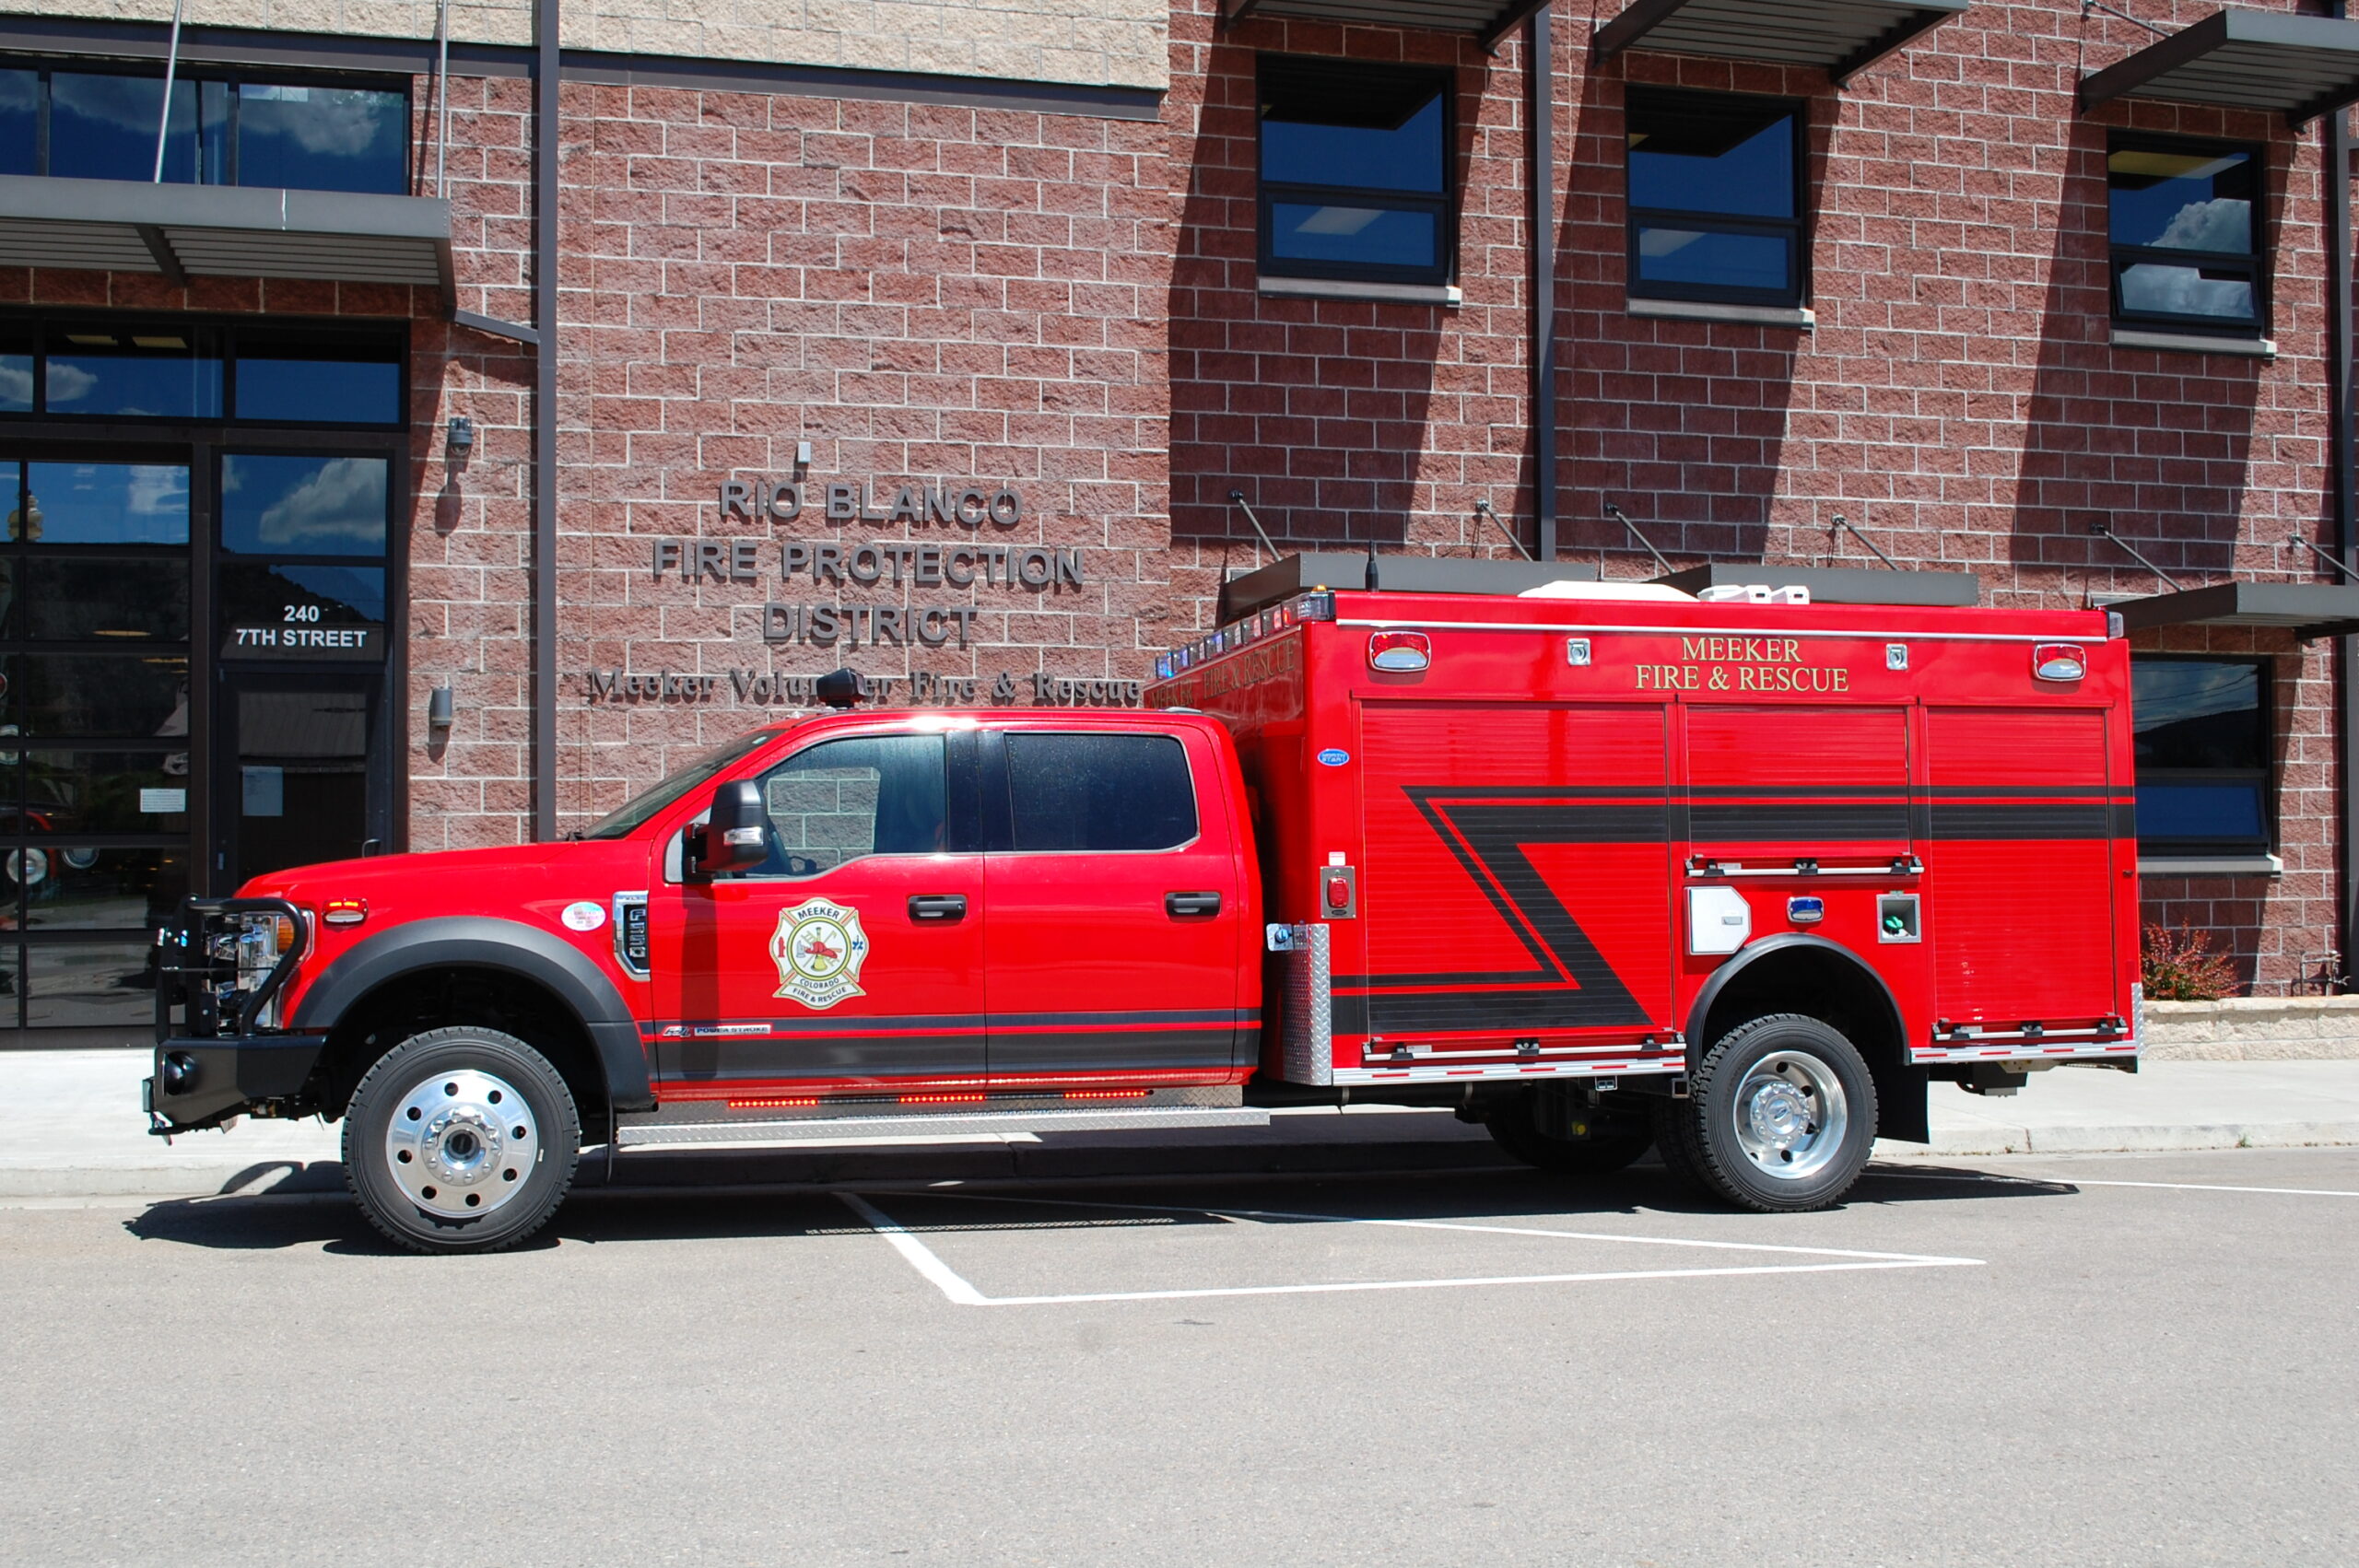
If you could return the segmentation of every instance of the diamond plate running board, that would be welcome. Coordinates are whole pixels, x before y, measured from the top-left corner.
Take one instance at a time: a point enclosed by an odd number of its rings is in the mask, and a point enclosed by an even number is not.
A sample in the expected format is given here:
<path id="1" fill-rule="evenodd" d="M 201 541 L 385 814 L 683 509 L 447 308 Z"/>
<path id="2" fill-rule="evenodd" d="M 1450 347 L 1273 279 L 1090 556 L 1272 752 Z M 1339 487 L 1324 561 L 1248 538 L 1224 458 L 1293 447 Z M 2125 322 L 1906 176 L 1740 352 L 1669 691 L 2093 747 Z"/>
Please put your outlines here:
<path id="1" fill-rule="evenodd" d="M 624 1117 L 617 1129 L 617 1143 L 624 1148 L 714 1143 L 789 1145 L 816 1140 L 921 1138 L 983 1132 L 1031 1133 L 1266 1126 L 1271 1118 L 1266 1108 L 1174 1106 L 953 1113 L 937 1115 L 881 1115 L 768 1120 L 635 1122 Z"/>

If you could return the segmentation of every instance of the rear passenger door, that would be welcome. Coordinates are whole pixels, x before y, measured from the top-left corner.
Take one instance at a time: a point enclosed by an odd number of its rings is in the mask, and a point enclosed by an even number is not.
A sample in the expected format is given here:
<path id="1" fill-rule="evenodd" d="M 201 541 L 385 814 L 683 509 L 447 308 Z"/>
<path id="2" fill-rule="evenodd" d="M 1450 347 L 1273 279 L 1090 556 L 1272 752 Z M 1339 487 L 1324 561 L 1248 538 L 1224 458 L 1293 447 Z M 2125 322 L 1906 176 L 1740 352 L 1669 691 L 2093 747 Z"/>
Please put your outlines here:
<path id="1" fill-rule="evenodd" d="M 988 731 L 982 735 L 985 813 L 986 995 L 988 1073 L 994 1088 L 1111 1077 L 1160 1086 L 1226 1082 L 1231 1076 L 1239 1025 L 1237 1011 L 1245 896 L 1223 802 L 1200 798 L 1199 781 L 1219 778 L 1203 735 L 1074 727 Z"/>

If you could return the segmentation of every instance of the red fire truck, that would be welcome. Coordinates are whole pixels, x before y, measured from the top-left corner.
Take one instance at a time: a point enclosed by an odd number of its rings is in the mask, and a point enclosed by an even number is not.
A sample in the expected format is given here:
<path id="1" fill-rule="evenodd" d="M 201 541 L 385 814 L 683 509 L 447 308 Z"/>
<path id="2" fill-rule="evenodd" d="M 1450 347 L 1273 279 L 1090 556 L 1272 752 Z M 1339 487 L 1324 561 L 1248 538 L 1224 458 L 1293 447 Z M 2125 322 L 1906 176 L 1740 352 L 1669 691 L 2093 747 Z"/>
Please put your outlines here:
<path id="1" fill-rule="evenodd" d="M 343 1117 L 346 1172 L 361 1208 L 391 1238 L 426 1251 L 495 1248 L 530 1235 L 562 1201 L 582 1148 L 1252 1123 L 1278 1106 L 1372 1102 L 1452 1107 L 1523 1161 L 1561 1173 L 1611 1172 L 1657 1146 L 1672 1176 L 1757 1211 L 1808 1210 L 1842 1197 L 1877 1137 L 1924 1140 L 1930 1082 L 2004 1094 L 2052 1064 L 2135 1065 L 2139 1007 L 2128 656 L 2106 614 L 1805 603 L 1768 588 L 1708 601 L 1663 587 L 1542 580 L 1521 592 L 1444 592 L 1387 560 L 1379 586 L 1330 588 L 1292 560 L 1231 586 L 1222 629 L 1164 658 L 1143 710 L 863 708 L 849 672 L 822 684 L 837 709 L 750 732 L 632 800 L 576 841 L 338 862 L 264 876 L 227 900 L 193 900 L 163 935 L 151 1126 L 167 1135 L 252 1116 Z"/>

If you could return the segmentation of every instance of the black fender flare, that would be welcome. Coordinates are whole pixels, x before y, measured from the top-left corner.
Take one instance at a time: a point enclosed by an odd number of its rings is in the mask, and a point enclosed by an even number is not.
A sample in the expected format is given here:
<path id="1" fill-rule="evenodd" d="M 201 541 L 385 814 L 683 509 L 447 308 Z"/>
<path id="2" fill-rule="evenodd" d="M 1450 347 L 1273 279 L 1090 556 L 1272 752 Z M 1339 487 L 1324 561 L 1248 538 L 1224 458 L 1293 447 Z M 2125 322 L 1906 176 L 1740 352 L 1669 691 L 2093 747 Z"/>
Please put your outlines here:
<path id="1" fill-rule="evenodd" d="M 650 1108 L 654 1100 L 639 1023 L 610 978 L 579 949 L 551 933 L 516 921 L 488 917 L 447 917 L 407 922 L 367 938 L 336 959 L 304 991 L 287 1027 L 295 1032 L 327 1032 L 367 994 L 405 975 L 427 968 L 475 968 L 505 972 L 537 984 L 557 997 L 583 1025 L 603 1069 L 612 1110 Z"/>
<path id="2" fill-rule="evenodd" d="M 1871 1053 L 1867 1062 L 1879 1088 L 1879 1135 L 1911 1141 L 1928 1141 L 1926 1094 L 1928 1076 L 1909 1059 L 1905 1017 L 1889 986 L 1876 970 L 1851 949 L 1823 937 L 1802 932 L 1784 932 L 1747 944 L 1708 977 L 1686 1015 L 1690 1061 L 1710 1044 L 1703 1035 L 1714 1006 L 1729 984 L 1759 961 L 1803 950 L 1826 954 L 1865 977 L 1873 995 L 1881 998 L 1898 1053 L 1896 1059 L 1884 1059 Z"/>
<path id="3" fill-rule="evenodd" d="M 1685 1027 L 1691 1051 L 1699 1050 L 1708 1044 L 1702 1036 L 1712 1008 L 1730 982 L 1757 963 L 1779 954 L 1804 949 L 1828 954 L 1856 971 L 1867 980 L 1884 1004 L 1895 1039 L 1901 1044 L 1905 1061 L 1907 1037 L 1903 1014 L 1890 988 L 1876 970 L 1849 948 L 1823 937 L 1802 932 L 1783 932 L 1747 944 L 1708 976 L 1689 1010 Z"/>

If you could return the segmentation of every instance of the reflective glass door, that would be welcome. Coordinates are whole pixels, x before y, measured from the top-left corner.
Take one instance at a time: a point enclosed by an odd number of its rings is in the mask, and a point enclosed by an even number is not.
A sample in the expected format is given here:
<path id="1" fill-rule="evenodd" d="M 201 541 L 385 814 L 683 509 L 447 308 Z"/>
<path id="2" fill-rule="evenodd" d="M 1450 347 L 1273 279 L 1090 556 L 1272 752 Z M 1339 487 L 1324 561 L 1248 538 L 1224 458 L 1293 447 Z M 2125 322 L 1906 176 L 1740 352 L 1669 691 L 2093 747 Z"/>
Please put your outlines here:
<path id="1" fill-rule="evenodd" d="M 258 672 L 226 673 L 216 722 L 222 775 L 217 784 L 217 885 L 231 890 L 255 876 L 293 866 L 358 857 L 382 846 L 386 817 L 379 744 L 381 683 L 376 676 L 295 675 Z"/>

